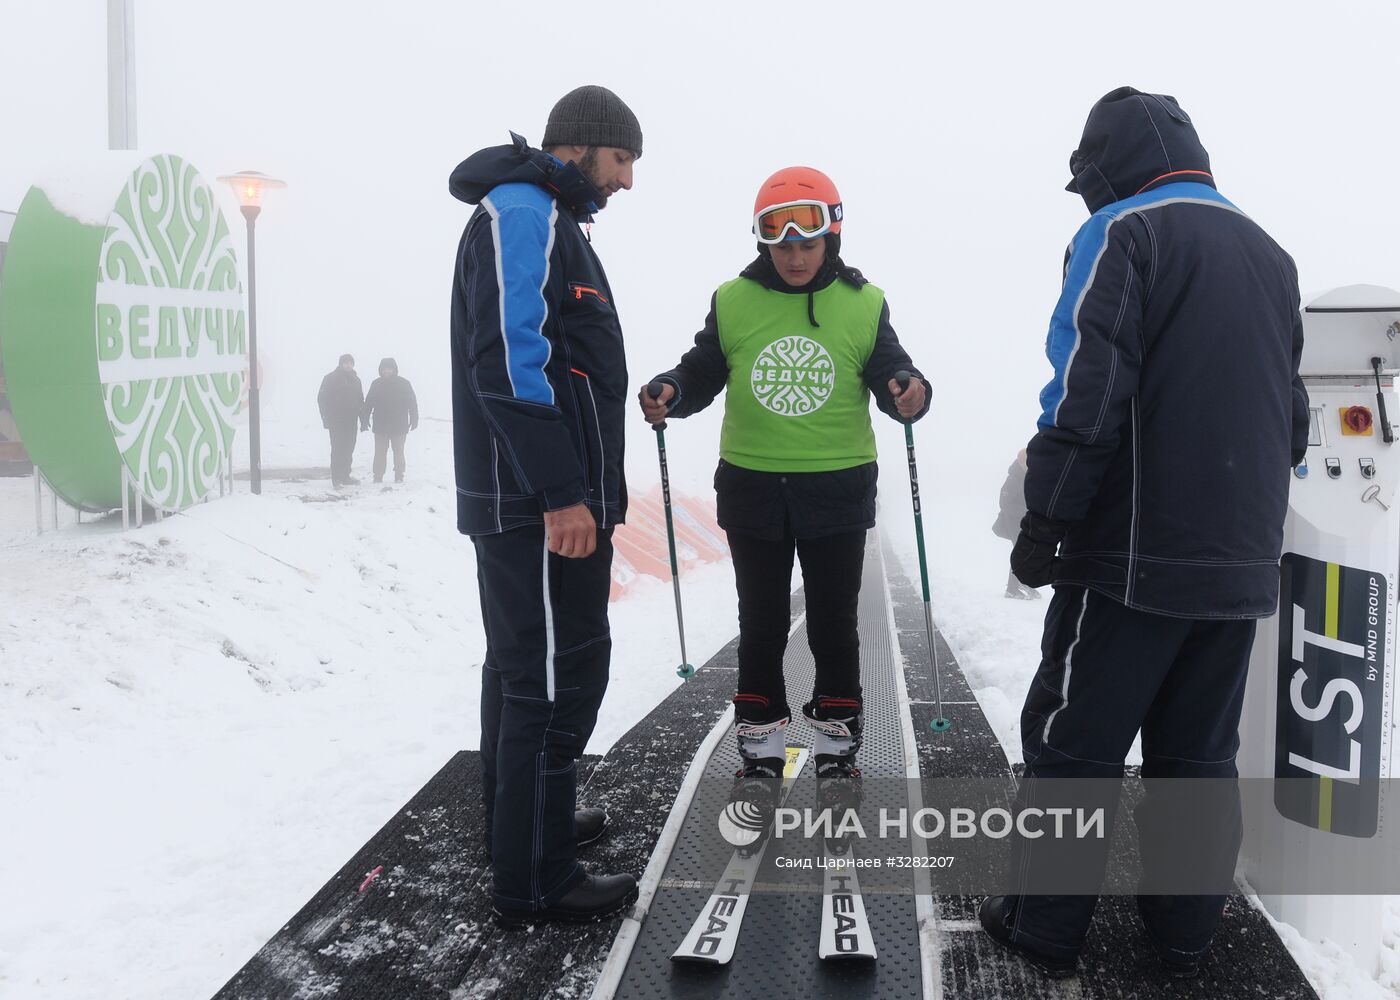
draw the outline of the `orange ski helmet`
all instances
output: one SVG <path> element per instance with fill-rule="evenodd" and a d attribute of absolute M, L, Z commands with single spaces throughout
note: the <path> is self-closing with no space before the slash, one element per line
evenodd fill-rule
<path fill-rule="evenodd" d="M 841 232 L 843 213 L 840 195 L 833 181 L 821 171 L 806 166 L 793 166 L 777 171 L 761 185 L 754 207 L 754 233 L 764 243 L 780 242 L 784 239 L 808 239 L 828 233 L 837 234 Z M 819 209 L 805 214 L 800 208 L 805 204 Z"/>

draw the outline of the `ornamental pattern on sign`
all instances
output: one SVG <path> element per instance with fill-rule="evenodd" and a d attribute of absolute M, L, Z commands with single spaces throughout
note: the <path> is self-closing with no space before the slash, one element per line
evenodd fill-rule
<path fill-rule="evenodd" d="M 811 339 L 800 335 L 782 337 L 768 346 L 758 356 L 752 370 L 751 385 L 755 397 L 766 409 L 783 416 L 804 416 L 817 410 L 828 400 L 835 385 L 835 366 L 830 355 L 824 347 Z"/>
<path fill-rule="evenodd" d="M 207 496 L 216 488 L 233 446 L 235 416 L 241 408 L 246 376 L 246 315 L 231 234 L 209 186 L 192 166 L 176 156 L 161 156 L 145 161 L 129 179 L 111 215 L 99 262 L 97 297 L 98 364 L 107 413 L 119 452 L 144 497 L 162 509 L 179 510 Z"/>

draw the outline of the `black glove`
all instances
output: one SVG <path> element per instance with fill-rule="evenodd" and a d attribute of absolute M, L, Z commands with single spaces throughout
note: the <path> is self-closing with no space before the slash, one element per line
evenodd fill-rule
<path fill-rule="evenodd" d="M 1050 584 L 1058 577 L 1061 562 L 1057 555 L 1058 545 L 1069 529 L 1068 524 L 1051 520 L 1035 513 L 1027 511 L 1020 521 L 1020 530 L 1010 556 L 1011 571 L 1021 583 L 1028 587 L 1037 588 Z"/>

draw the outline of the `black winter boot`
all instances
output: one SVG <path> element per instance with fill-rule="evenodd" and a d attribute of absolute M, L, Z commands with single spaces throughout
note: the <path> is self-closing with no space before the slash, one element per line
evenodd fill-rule
<path fill-rule="evenodd" d="M 575 810 L 575 822 L 576 840 L 579 847 L 587 846 L 601 839 L 607 828 L 608 822 L 608 817 L 605 809 L 594 807 L 587 807 Z"/>
<path fill-rule="evenodd" d="M 979 907 L 978 916 L 983 929 L 993 941 L 1010 951 L 1020 956 L 1048 977 L 1058 979 L 1076 975 L 1077 960 L 1064 960 L 1050 957 L 1013 940 L 1013 928 L 1018 900 L 1016 896 L 1003 895 L 986 897 Z"/>
<path fill-rule="evenodd" d="M 638 886 L 634 876 L 625 873 L 612 875 L 589 875 L 552 906 L 536 911 L 520 911 L 493 906 L 496 921 L 503 929 L 517 929 L 537 924 L 554 922 L 585 923 L 598 921 L 624 910 L 638 899 Z"/>

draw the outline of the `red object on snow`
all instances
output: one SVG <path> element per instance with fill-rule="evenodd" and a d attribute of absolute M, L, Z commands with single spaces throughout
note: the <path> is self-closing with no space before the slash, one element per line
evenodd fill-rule
<path fill-rule="evenodd" d="M 359 887 L 358 892 L 363 893 L 371 884 L 383 871 L 383 866 L 380 865 L 366 875 L 364 880 Z"/>
<path fill-rule="evenodd" d="M 620 600 L 640 577 L 650 577 L 669 583 L 671 578 L 665 523 L 665 512 L 659 485 L 645 496 L 635 497 L 629 502 L 628 521 L 617 529 L 613 537 L 615 553 L 610 601 Z M 686 569 L 729 559 L 729 553 L 723 530 L 716 524 L 713 501 L 686 497 L 672 491 L 673 519 L 677 543 L 677 557 L 683 576 Z"/>

